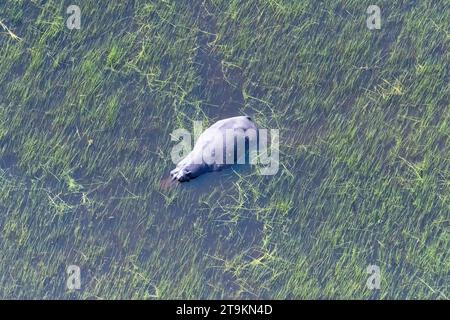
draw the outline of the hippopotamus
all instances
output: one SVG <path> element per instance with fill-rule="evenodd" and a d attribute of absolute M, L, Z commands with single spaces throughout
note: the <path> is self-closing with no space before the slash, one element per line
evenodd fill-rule
<path fill-rule="evenodd" d="M 249 162 L 253 164 L 257 161 L 254 156 L 257 148 L 257 136 L 258 132 L 255 124 L 249 116 L 238 116 L 221 120 L 215 123 L 207 129 L 200 135 L 191 152 L 182 160 L 177 164 L 175 169 L 170 172 L 172 179 L 181 182 L 188 181 L 201 175 L 207 172 L 218 171 L 233 164 L 245 164 L 245 156 L 249 154 Z"/>

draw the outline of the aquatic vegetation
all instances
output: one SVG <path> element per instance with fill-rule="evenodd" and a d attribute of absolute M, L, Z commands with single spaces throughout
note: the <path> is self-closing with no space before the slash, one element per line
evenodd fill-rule
<path fill-rule="evenodd" d="M 0 2 L 0 297 L 5 298 L 310 298 L 424 298 L 448 299 L 450 295 L 450 182 L 449 28 L 448 9 L 432 0 L 403 2 L 379 1 L 382 12 L 381 30 L 366 29 L 366 1 L 177 1 L 81 2 L 81 29 L 68 30 L 65 24 L 69 2 L 8 0 Z M 237 115 L 251 115 L 259 127 L 280 129 L 280 166 L 276 176 L 262 176 L 255 170 L 226 171 L 202 176 L 183 186 L 164 191 L 160 182 L 172 170 L 170 133 L 177 128 L 191 129 L 192 121 L 202 121 L 205 127 L 220 119 Z M 81 270 L 81 290 L 66 290 L 66 267 L 77 264 Z M 366 266 L 377 265 L 381 268 L 381 290 L 368 290 Z"/>

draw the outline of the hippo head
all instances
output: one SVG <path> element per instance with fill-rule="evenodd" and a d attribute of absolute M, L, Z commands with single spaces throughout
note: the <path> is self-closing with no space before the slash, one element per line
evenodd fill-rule
<path fill-rule="evenodd" d="M 179 164 L 176 168 L 171 171 L 170 174 L 172 178 L 172 180 L 176 180 L 180 182 L 185 182 L 198 176 L 203 173 L 202 168 L 202 166 L 198 164 L 188 164 L 182 163 L 184 164 Z"/>

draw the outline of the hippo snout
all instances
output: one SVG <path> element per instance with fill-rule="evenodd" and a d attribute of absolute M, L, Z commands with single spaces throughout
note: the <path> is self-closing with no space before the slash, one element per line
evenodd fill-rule
<path fill-rule="evenodd" d="M 176 180 L 180 182 L 183 182 L 188 181 L 196 177 L 201 174 L 201 172 L 203 167 L 204 166 L 187 163 L 183 163 L 175 168 L 170 173 L 172 180 Z"/>
<path fill-rule="evenodd" d="M 191 177 L 191 172 L 188 170 L 184 168 L 180 168 L 178 167 L 176 168 L 170 172 L 170 174 L 172 178 L 172 180 L 176 180 L 180 182 L 182 182 L 189 181 Z"/>

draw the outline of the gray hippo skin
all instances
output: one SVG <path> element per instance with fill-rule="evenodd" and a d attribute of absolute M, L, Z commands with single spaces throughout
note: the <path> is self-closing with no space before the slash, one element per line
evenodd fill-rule
<path fill-rule="evenodd" d="M 221 120 L 217 122 L 203 132 L 199 137 L 192 151 L 182 160 L 178 163 L 175 169 L 170 172 L 172 179 L 181 182 L 188 181 L 204 173 L 219 170 L 230 164 L 226 164 L 215 161 L 205 161 L 201 155 L 206 154 L 215 148 L 222 148 L 224 156 L 232 152 L 234 156 L 235 151 L 234 144 L 231 150 L 227 150 L 224 142 L 227 129 L 231 129 L 236 130 L 237 134 L 234 134 L 234 138 L 241 133 L 246 134 L 250 128 L 250 131 L 257 132 L 257 127 L 249 116 L 239 116 Z M 238 158 L 241 156 L 237 155 L 235 156 Z M 215 154 L 214 150 L 212 153 Z"/>

